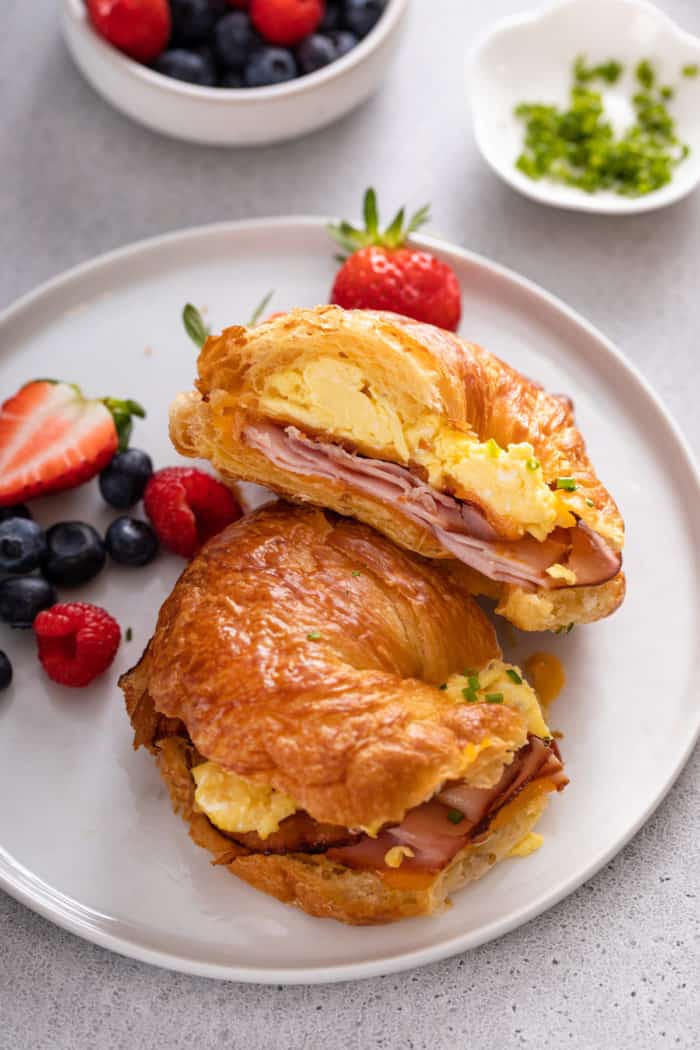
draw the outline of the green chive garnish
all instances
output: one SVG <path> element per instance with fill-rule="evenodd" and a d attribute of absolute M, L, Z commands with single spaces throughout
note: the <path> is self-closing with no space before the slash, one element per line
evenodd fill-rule
<path fill-rule="evenodd" d="M 507 669 L 506 672 L 507 676 L 516 684 L 522 684 L 523 679 L 516 670 L 512 669 Z"/>
<path fill-rule="evenodd" d="M 351 574 L 354 577 L 358 577 L 362 575 L 361 571 L 359 570 L 353 570 Z"/>
<path fill-rule="evenodd" d="M 477 698 L 476 694 L 471 688 L 462 688 L 462 694 L 466 702 L 471 703 L 477 703 Z"/>
<path fill-rule="evenodd" d="M 593 508 L 595 505 L 594 501 L 589 497 L 588 496 L 585 500 L 586 505 L 589 507 Z"/>
<path fill-rule="evenodd" d="M 486 703 L 495 704 L 502 703 L 504 699 L 504 694 L 499 692 L 497 693 L 491 693 L 485 695 L 485 699 Z"/>
<path fill-rule="evenodd" d="M 687 64 L 682 67 L 682 72 L 683 76 L 688 77 L 698 77 L 699 67 L 697 64 Z"/>
<path fill-rule="evenodd" d="M 540 466 L 540 461 L 536 458 L 533 457 L 526 460 L 526 468 L 530 471 L 535 472 Z"/>
<path fill-rule="evenodd" d="M 465 669 L 462 673 L 464 677 L 469 679 L 477 675 L 477 671 L 474 669 Z"/>
<path fill-rule="evenodd" d="M 458 810 L 454 809 L 449 809 L 447 816 L 448 820 L 453 824 L 459 824 L 464 818 L 464 814 Z"/>
<path fill-rule="evenodd" d="M 475 691 L 480 688 L 480 684 L 478 675 L 474 674 L 468 677 L 468 685 L 470 690 Z"/>
<path fill-rule="evenodd" d="M 307 639 L 309 640 L 316 641 L 321 639 L 321 635 L 320 631 L 312 631 L 307 634 Z"/>
<path fill-rule="evenodd" d="M 556 479 L 555 487 L 559 490 L 574 491 L 577 489 L 577 481 L 572 477 L 561 477 Z"/>
<path fill-rule="evenodd" d="M 133 635 L 132 629 L 130 626 L 126 628 L 125 635 L 125 640 L 128 642 L 132 641 Z"/>

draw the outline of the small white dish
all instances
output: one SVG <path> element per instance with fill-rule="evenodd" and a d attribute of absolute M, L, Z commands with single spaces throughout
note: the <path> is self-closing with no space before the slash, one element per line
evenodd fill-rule
<path fill-rule="evenodd" d="M 467 59 L 467 77 L 475 137 L 479 150 L 494 172 L 517 191 L 541 203 L 575 210 L 622 215 L 649 211 L 675 202 L 695 189 L 700 181 L 700 79 L 681 76 L 682 66 L 700 63 L 700 40 L 684 31 L 648 0 L 559 0 L 527 14 L 503 19 L 480 37 Z M 592 194 L 544 179 L 533 181 L 514 166 L 523 144 L 523 123 L 514 116 L 515 107 L 524 101 L 566 104 L 572 79 L 572 63 L 579 53 L 591 64 L 613 58 L 624 64 L 625 74 L 616 85 L 601 87 L 608 116 L 616 124 L 616 115 L 631 110 L 627 101 L 633 93 L 633 70 L 640 59 L 648 58 L 664 83 L 673 84 L 677 94 L 668 107 L 676 119 L 679 137 L 690 145 L 691 153 L 676 169 L 671 183 L 643 197 L 627 198 L 606 190 Z"/>
<path fill-rule="evenodd" d="M 87 691 L 55 687 L 40 669 L 31 632 L 0 627 L 0 647 L 13 659 L 15 678 L 0 702 L 0 797 L 6 800 L 0 822 L 0 888 L 71 932 L 123 954 L 192 974 L 269 984 L 327 982 L 375 976 L 430 963 L 505 934 L 549 908 L 598 871 L 643 825 L 680 771 L 700 732 L 700 669 L 697 656 L 700 607 L 700 474 L 682 438 L 649 386 L 605 338 L 564 304 L 523 278 L 466 251 L 422 236 L 414 242 L 438 252 L 456 271 L 463 291 L 464 331 L 547 388 L 572 394 L 591 455 L 622 510 L 629 528 L 624 557 L 629 590 L 624 605 L 612 618 L 560 637 L 522 634 L 503 639 L 507 657 L 519 663 L 534 649 L 553 651 L 564 661 L 568 685 L 551 710 L 572 783 L 542 819 L 543 848 L 526 860 L 509 860 L 453 896 L 453 907 L 441 915 L 377 927 L 350 927 L 310 917 L 252 888 L 211 864 L 172 809 L 151 755 L 132 751 L 132 735 L 116 677 L 139 659 L 161 605 L 183 567 L 181 559 L 163 554 L 145 570 L 110 567 L 77 595 L 108 609 L 133 636 L 119 648 L 114 666 Z M 149 451 L 157 468 L 178 462 L 168 438 L 167 411 L 172 397 L 191 386 L 197 352 L 181 327 L 181 307 L 189 300 L 203 309 L 214 331 L 246 317 L 267 288 L 275 287 L 274 311 L 325 302 L 336 270 L 325 218 L 275 218 L 188 230 L 136 244 L 84 264 L 33 292 L 0 316 L 0 374 L 5 395 L 33 376 L 51 373 L 80 383 L 86 392 L 139 397 L 149 414 L 134 427 L 134 444 Z M 77 517 L 103 530 L 115 515 L 93 484 L 35 502 L 32 509 L 42 525 Z M 590 898 L 580 896 L 575 910 L 582 924 L 594 913 Z M 620 900 L 640 890 L 625 879 Z M 659 858 L 642 842 L 651 870 Z"/>
<path fill-rule="evenodd" d="M 321 70 L 286 83 L 253 89 L 232 89 L 201 87 L 169 78 L 129 58 L 99 37 L 89 22 L 83 0 L 62 0 L 62 29 L 68 47 L 78 67 L 99 94 L 124 114 L 154 130 L 176 138 L 208 145 L 235 146 L 257 145 L 292 139 L 332 123 L 367 99 L 377 89 L 398 44 L 409 0 L 391 0 L 374 28 L 351 52 Z"/>

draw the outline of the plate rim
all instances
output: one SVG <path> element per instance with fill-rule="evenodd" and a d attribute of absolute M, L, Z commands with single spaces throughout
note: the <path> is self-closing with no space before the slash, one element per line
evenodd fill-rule
<path fill-rule="evenodd" d="M 189 956 L 160 950 L 109 932 L 94 921 L 100 914 L 51 887 L 18 862 L 0 844 L 0 888 L 22 904 L 58 926 L 94 944 L 133 959 L 190 975 L 264 985 L 326 984 L 377 977 L 437 962 L 504 936 L 547 911 L 588 881 L 628 844 L 663 801 L 686 764 L 700 736 L 700 707 L 695 722 L 676 761 L 653 800 L 613 845 L 595 855 L 585 867 L 553 890 L 547 891 L 507 917 L 495 920 L 475 933 L 459 934 L 433 945 L 362 962 L 343 963 L 333 966 L 262 968 L 203 961 Z M 650 383 L 608 337 L 565 302 L 525 276 L 482 255 L 435 236 L 423 235 L 410 238 L 415 244 L 453 256 L 507 282 L 543 303 L 557 314 L 575 325 L 628 375 L 652 407 L 685 461 L 686 478 L 692 478 L 695 499 L 700 501 L 700 466 L 682 430 Z M 144 255 L 165 245 L 220 235 L 254 232 L 259 229 L 284 228 L 301 230 L 325 228 L 334 219 L 302 214 L 217 222 L 185 228 L 135 241 L 84 261 L 44 281 L 0 311 L 0 333 L 46 295 L 54 294 L 72 283 L 134 255 Z"/>

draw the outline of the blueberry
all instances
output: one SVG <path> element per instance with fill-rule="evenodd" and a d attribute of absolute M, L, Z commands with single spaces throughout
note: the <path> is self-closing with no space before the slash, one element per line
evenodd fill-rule
<path fill-rule="evenodd" d="M 21 577 L 8 577 L 0 581 L 0 619 L 16 628 L 29 628 L 40 611 L 56 603 L 56 593 L 47 581 L 38 576 L 25 576 Z"/>
<path fill-rule="evenodd" d="M 105 564 L 106 557 L 105 548 L 101 538 L 95 529 L 90 524 L 73 521 L 59 523 L 51 527 L 46 534 L 48 549 L 43 566 L 43 572 L 46 578 L 53 583 L 65 586 L 76 586 L 89 580 L 98 574 Z"/>
<path fill-rule="evenodd" d="M 326 33 L 340 28 L 342 23 L 342 18 L 341 3 L 330 0 L 326 5 L 324 15 L 318 29 L 319 33 Z"/>
<path fill-rule="evenodd" d="M 344 21 L 347 28 L 361 38 L 367 35 L 377 22 L 385 9 L 387 0 L 344 0 Z"/>
<path fill-rule="evenodd" d="M 153 472 L 153 466 L 150 457 L 144 452 L 133 447 L 123 452 L 117 454 L 99 475 L 99 486 L 102 496 L 108 504 L 119 509 L 126 509 L 142 498 L 146 484 Z"/>
<path fill-rule="evenodd" d="M 199 55 L 205 65 L 207 81 L 206 82 L 208 86 L 214 85 L 218 77 L 218 68 L 217 57 L 215 53 L 214 48 L 208 45 L 201 45 L 194 49 L 194 52 Z"/>
<path fill-rule="evenodd" d="M 183 46 L 188 47 L 206 42 L 211 36 L 217 19 L 224 15 L 227 9 L 226 0 L 170 0 L 170 5 L 172 21 L 172 36 L 171 41 L 175 47 Z"/>
<path fill-rule="evenodd" d="M 227 70 L 220 76 L 218 83 L 219 86 L 225 88 L 240 88 L 244 87 L 243 75 L 241 72 L 232 70 Z"/>
<path fill-rule="evenodd" d="M 154 531 L 146 522 L 125 516 L 116 519 L 110 524 L 105 537 L 106 547 L 112 559 L 119 564 L 131 566 L 142 566 L 153 560 L 158 550 L 158 541 Z"/>
<path fill-rule="evenodd" d="M 336 54 L 336 58 L 342 57 L 355 47 L 359 41 L 355 34 L 348 31 L 340 30 L 328 33 L 329 37 L 335 48 Z"/>
<path fill-rule="evenodd" d="M 202 86 L 212 86 L 215 81 L 214 73 L 206 59 L 196 52 L 182 49 L 173 49 L 162 53 L 153 64 L 153 68 L 158 72 L 166 76 L 186 82 Z"/>
<path fill-rule="evenodd" d="M 307 75 L 333 62 L 337 56 L 335 46 L 330 38 L 321 34 L 311 34 L 302 40 L 295 51 L 301 71 Z"/>
<path fill-rule="evenodd" d="M 291 51 L 282 48 L 272 47 L 264 47 L 251 56 L 244 70 L 244 79 L 247 86 L 252 87 L 257 87 L 285 82 L 295 78 L 298 74 L 297 64 Z"/>
<path fill-rule="evenodd" d="M 20 518 L 31 519 L 32 516 L 28 508 L 23 504 L 18 504 L 14 506 L 4 507 L 0 507 L 0 523 L 10 518 Z"/>
<path fill-rule="evenodd" d="M 13 517 L 0 523 L 0 571 L 12 573 L 29 573 L 38 567 L 47 549 L 46 537 L 40 526 L 32 520 L 21 517 Z"/>
<path fill-rule="evenodd" d="M 11 683 L 13 675 L 13 670 L 10 661 L 5 653 L 0 650 L 0 691 L 7 689 Z"/>
<path fill-rule="evenodd" d="M 242 70 L 253 52 L 260 49 L 263 45 L 261 38 L 253 28 L 248 15 L 242 11 L 234 11 L 220 19 L 216 25 L 214 38 L 217 57 L 224 68 L 238 71 Z"/>

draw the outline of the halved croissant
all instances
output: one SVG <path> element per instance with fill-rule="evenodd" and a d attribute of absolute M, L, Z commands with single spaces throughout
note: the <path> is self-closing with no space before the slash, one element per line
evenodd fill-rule
<path fill-rule="evenodd" d="M 516 669 L 503 664 L 492 625 L 467 593 L 436 563 L 417 558 L 357 521 L 279 503 L 241 520 L 209 543 L 184 572 L 160 613 L 156 631 L 139 665 L 120 679 L 138 745 L 154 752 L 175 804 L 190 825 L 192 837 L 239 877 L 312 913 L 359 924 L 434 912 L 457 884 L 480 875 L 525 837 L 544 808 L 548 794 L 567 782 L 534 693 Z"/>
<path fill-rule="evenodd" d="M 171 437 L 182 454 L 210 459 L 225 480 L 254 480 L 289 498 L 312 502 L 369 523 L 405 547 L 430 558 L 457 559 L 470 568 L 473 590 L 498 597 L 498 611 L 524 630 L 550 629 L 600 618 L 614 611 L 625 596 L 620 554 L 625 526 L 614 502 L 593 471 L 568 398 L 551 395 L 483 349 L 445 331 L 393 315 L 326 307 L 285 314 L 254 328 L 233 327 L 208 340 L 199 356 L 197 390 L 176 399 L 171 408 Z"/>

